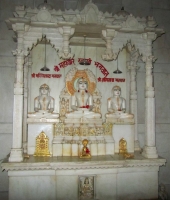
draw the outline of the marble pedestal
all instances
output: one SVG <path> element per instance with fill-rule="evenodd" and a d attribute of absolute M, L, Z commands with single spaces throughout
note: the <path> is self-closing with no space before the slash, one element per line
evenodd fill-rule
<path fill-rule="evenodd" d="M 94 125 L 95 124 L 96 126 L 100 125 L 98 126 L 102 125 L 102 121 L 103 122 L 101 118 L 66 118 L 64 121 L 65 124 L 70 125 L 76 125 L 80 126 L 82 124 L 90 124 Z"/>
<path fill-rule="evenodd" d="M 89 141 L 89 142 L 88 146 L 92 156 L 103 155 L 114 155 L 115 151 L 114 152 L 115 146 L 114 141 L 112 136 L 110 135 L 106 136 L 55 136 L 53 140 L 52 141 L 53 156 L 79 156 L 83 146 L 82 143 L 83 139 L 88 139 Z"/>
<path fill-rule="evenodd" d="M 112 129 L 112 133 L 115 143 L 115 153 L 119 153 L 119 142 L 123 137 L 127 142 L 127 151 L 130 153 L 134 153 L 134 125 L 130 124 L 114 124 Z"/>
<path fill-rule="evenodd" d="M 106 156 L 94 156 L 90 159 L 81 159 L 78 157 L 54 157 L 50 158 L 44 157 L 45 158 L 31 156 L 20 163 L 9 163 L 7 160 L 2 163 L 2 169 L 8 171 L 9 181 L 9 200 L 62 200 L 76 200 L 80 199 L 79 193 L 80 187 L 80 178 L 85 177 L 94 177 L 94 199 L 105 200 L 125 200 L 154 199 L 158 198 L 158 175 L 159 167 L 165 164 L 165 159 L 160 158 L 156 159 L 145 159 L 140 153 L 135 153 L 134 159 L 130 160 L 124 159 L 122 155 Z"/>
<path fill-rule="evenodd" d="M 33 155 L 35 153 L 36 141 L 36 137 L 43 131 L 48 136 L 49 140 L 49 148 L 51 155 L 52 153 L 52 143 L 54 131 L 53 128 L 54 130 L 53 124 L 59 122 L 59 119 L 44 119 L 46 118 L 36 119 L 29 118 L 27 119 L 28 127 L 28 139 L 27 148 L 27 152 L 29 155 Z"/>

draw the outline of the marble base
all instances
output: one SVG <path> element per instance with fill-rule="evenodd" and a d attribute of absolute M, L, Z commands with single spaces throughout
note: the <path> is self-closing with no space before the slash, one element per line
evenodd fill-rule
<path fill-rule="evenodd" d="M 83 160 L 78 157 L 70 158 L 72 157 L 43 158 L 30 156 L 30 158 L 20 163 L 9 163 L 7 160 L 2 163 L 2 169 L 8 171 L 9 181 L 9 200 L 48 200 L 46 199 L 55 200 L 79 200 L 79 195 L 80 177 L 94 177 L 95 186 L 94 187 L 95 199 L 106 200 L 123 200 L 154 199 L 158 198 L 158 175 L 159 167 L 165 164 L 166 160 L 161 158 L 155 159 L 146 159 L 139 153 L 135 155 L 135 159 L 125 160 L 122 155 L 106 156 L 94 156 L 90 159 Z"/>
<path fill-rule="evenodd" d="M 118 118 L 106 117 L 106 123 L 110 123 L 109 122 L 113 124 L 134 124 L 134 118 L 130 119 L 132 118 Z"/>
<path fill-rule="evenodd" d="M 155 146 L 151 147 L 147 146 L 144 146 L 144 148 L 142 154 L 144 157 L 149 158 L 158 158 L 157 150 Z"/>
<path fill-rule="evenodd" d="M 127 142 L 127 151 L 130 153 L 134 153 L 134 125 L 129 125 L 123 124 L 125 125 L 114 124 L 112 130 L 112 135 L 115 141 L 115 153 L 119 153 L 119 142 L 123 137 Z"/>
<path fill-rule="evenodd" d="M 27 118 L 27 122 L 28 124 L 33 123 L 58 123 L 59 121 L 58 117 L 57 119 L 52 119 L 42 118 L 38 119 L 40 118 Z"/>
<path fill-rule="evenodd" d="M 64 121 L 65 124 L 77 125 L 80 126 L 82 124 L 91 124 L 96 126 L 97 125 L 102 125 L 102 121 L 103 122 L 101 118 L 98 118 L 94 119 L 96 118 L 89 119 L 91 118 L 66 118 Z"/>
<path fill-rule="evenodd" d="M 11 151 L 9 159 L 9 162 L 19 162 L 23 161 L 23 149 L 16 148 L 12 148 Z"/>
<path fill-rule="evenodd" d="M 109 136 L 87 136 L 89 137 L 83 136 L 55 136 L 55 137 L 52 142 L 52 146 L 53 152 L 52 151 L 53 156 L 79 156 L 82 148 L 83 147 L 82 143 L 83 139 L 88 139 L 89 141 L 89 142 L 88 146 L 92 156 L 103 155 L 114 155 L 114 147 L 115 149 L 114 141 L 112 136 L 108 135 Z"/>

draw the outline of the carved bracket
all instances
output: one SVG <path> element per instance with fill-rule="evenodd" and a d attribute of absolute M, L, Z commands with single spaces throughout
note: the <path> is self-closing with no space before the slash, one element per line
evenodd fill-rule
<path fill-rule="evenodd" d="M 113 53 L 112 46 L 112 42 L 113 38 L 117 35 L 117 31 L 110 29 L 106 29 L 108 30 L 102 30 L 102 34 L 104 38 L 104 39 L 106 42 L 106 49 L 105 54 L 102 55 L 102 59 L 108 61 L 115 60 L 117 58 L 118 54 L 119 53 Z"/>
<path fill-rule="evenodd" d="M 139 56 L 139 51 L 135 49 L 134 45 L 133 45 L 130 43 L 128 43 L 127 46 L 127 50 L 130 54 L 130 62 L 128 62 L 129 66 L 136 66 L 137 64 L 137 63 Z"/>
<path fill-rule="evenodd" d="M 74 57 L 74 54 L 71 54 L 71 50 L 69 46 L 69 42 L 70 42 L 69 40 L 72 35 L 74 34 L 75 28 L 71 28 L 70 26 L 62 26 L 64 27 L 59 27 L 59 32 L 63 37 L 63 45 L 62 52 L 58 52 L 59 57 L 63 59 L 70 59 Z"/>

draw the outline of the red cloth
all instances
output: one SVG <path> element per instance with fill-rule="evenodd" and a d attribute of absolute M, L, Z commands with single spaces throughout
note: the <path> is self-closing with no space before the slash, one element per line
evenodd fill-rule
<path fill-rule="evenodd" d="M 86 153 L 90 153 L 90 151 L 86 146 Z"/>
<path fill-rule="evenodd" d="M 82 108 L 87 108 L 88 110 L 89 106 L 90 105 L 86 105 L 86 106 L 79 107 Z"/>

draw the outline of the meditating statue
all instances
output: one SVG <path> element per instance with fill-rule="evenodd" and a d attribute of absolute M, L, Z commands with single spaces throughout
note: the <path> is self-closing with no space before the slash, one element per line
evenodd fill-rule
<path fill-rule="evenodd" d="M 34 101 L 34 113 L 28 113 L 28 117 L 33 118 L 58 118 L 59 116 L 59 114 L 57 113 L 53 113 L 54 109 L 54 107 L 55 101 L 53 97 L 49 96 L 50 89 L 48 85 L 46 84 L 44 84 L 40 86 L 39 91 L 40 95 L 35 98 Z"/>
<path fill-rule="evenodd" d="M 85 138 L 82 142 L 83 146 L 82 150 L 80 154 L 80 158 L 91 158 L 90 150 L 89 150 L 87 146 L 88 142 L 87 138 L 86 140 Z"/>
<path fill-rule="evenodd" d="M 114 97 L 109 98 L 108 101 L 108 106 L 107 104 L 108 112 L 110 112 L 106 114 L 106 117 L 108 118 L 112 118 L 127 119 L 125 118 L 133 119 L 134 117 L 134 115 L 133 114 L 125 113 L 126 109 L 125 100 L 124 98 L 120 97 L 121 93 L 121 88 L 119 86 L 115 86 L 112 88 L 113 96 Z"/>
<path fill-rule="evenodd" d="M 88 83 L 86 79 L 82 77 L 77 80 L 77 90 L 71 98 L 71 108 L 73 111 L 69 113 L 66 114 L 66 118 L 83 118 L 81 117 L 88 118 L 101 118 L 101 114 L 100 113 L 96 113 L 92 111 L 93 107 L 93 100 L 92 96 L 88 91 Z"/>

